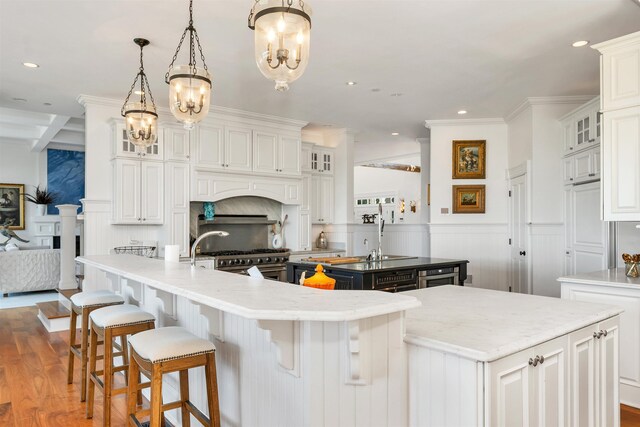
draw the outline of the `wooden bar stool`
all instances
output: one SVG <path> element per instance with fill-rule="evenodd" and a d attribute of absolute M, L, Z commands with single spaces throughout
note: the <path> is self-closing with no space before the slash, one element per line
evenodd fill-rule
<path fill-rule="evenodd" d="M 127 349 L 127 336 L 149 330 L 154 328 L 154 316 L 133 305 L 126 304 L 104 307 L 90 312 L 91 329 L 89 359 L 88 398 L 86 412 L 86 418 L 93 418 L 94 392 L 96 385 L 103 392 L 103 426 L 110 426 L 111 417 L 111 396 L 127 393 L 127 387 L 113 388 L 113 376 L 116 372 L 125 371 L 125 382 L 127 378 L 127 371 L 129 367 L 129 359 Z M 103 368 L 100 372 L 96 368 L 98 358 L 97 350 L 99 338 L 103 340 Z M 122 345 L 122 352 L 112 352 L 115 337 L 120 337 Z M 123 364 L 116 367 L 113 360 L 118 356 L 123 356 Z M 137 401 L 142 404 L 141 393 L 136 393 Z"/>
<path fill-rule="evenodd" d="M 97 291 L 88 291 L 75 294 L 70 298 L 71 303 L 70 328 L 70 342 L 68 362 L 68 384 L 72 384 L 73 380 L 74 356 L 80 359 L 82 366 L 81 401 L 86 401 L 88 346 L 89 328 L 88 326 L 89 316 L 92 311 L 106 306 L 112 305 L 123 304 L 124 300 L 121 296 L 109 291 L 99 290 Z M 76 344 L 76 337 L 77 319 L 78 315 L 82 315 L 81 336 L 81 344 Z"/>
<path fill-rule="evenodd" d="M 137 417 L 150 416 L 150 427 L 160 427 L 164 411 L 181 408 L 182 418 L 182 426 L 190 427 L 190 413 L 206 427 L 220 427 L 220 420 L 215 359 L 215 346 L 210 341 L 197 337 L 181 327 L 165 327 L 139 333 L 130 337 L 129 341 L 131 354 L 129 371 L 128 412 L 129 424 L 138 427 L 142 425 Z M 188 369 L 204 365 L 207 390 L 209 418 L 196 408 L 189 399 Z M 180 400 L 166 404 L 162 403 L 162 374 L 179 371 L 180 389 Z M 148 387 L 148 384 L 139 384 L 140 370 L 151 379 L 151 409 L 136 411 L 136 393 L 142 388 Z"/>

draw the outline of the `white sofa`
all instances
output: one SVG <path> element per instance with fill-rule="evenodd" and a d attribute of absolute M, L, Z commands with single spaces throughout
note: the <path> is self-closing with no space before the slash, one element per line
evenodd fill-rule
<path fill-rule="evenodd" d="M 57 289 L 60 279 L 60 249 L 30 249 L 26 248 L 18 251 L 0 252 L 0 298 L 9 293 L 24 292 L 54 289 Z"/>

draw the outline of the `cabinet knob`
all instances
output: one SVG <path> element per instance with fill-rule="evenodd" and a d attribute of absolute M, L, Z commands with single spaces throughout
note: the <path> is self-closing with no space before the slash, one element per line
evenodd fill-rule
<path fill-rule="evenodd" d="M 595 173 L 592 173 L 588 174 L 589 177 L 591 177 L 595 176 Z"/>
<path fill-rule="evenodd" d="M 141 218 L 138 218 L 138 221 L 141 221 Z"/>
<path fill-rule="evenodd" d="M 573 150 L 573 147 L 569 147 L 569 150 Z"/>
<path fill-rule="evenodd" d="M 518 253 L 522 256 L 526 256 L 526 251 L 521 251 Z"/>
<path fill-rule="evenodd" d="M 545 359 L 544 356 L 541 355 L 540 358 L 540 364 L 544 363 Z"/>
<path fill-rule="evenodd" d="M 568 179 L 571 181 L 572 181 L 575 179 L 573 178 Z"/>
<path fill-rule="evenodd" d="M 568 251 L 565 252 L 567 256 L 568 255 L 571 253 Z"/>
<path fill-rule="evenodd" d="M 535 358 L 530 358 L 528 363 L 530 363 L 528 364 L 534 367 L 537 366 L 540 361 L 540 356 L 536 356 Z"/>
<path fill-rule="evenodd" d="M 602 335 L 606 337 L 608 334 L 609 333 L 605 330 L 604 330 L 600 332 L 602 333 Z"/>
<path fill-rule="evenodd" d="M 593 333 L 593 337 L 597 339 L 600 339 L 601 337 L 604 333 L 604 331 L 600 330 L 602 331 L 595 332 Z M 606 334 L 605 335 L 606 337 Z"/>
<path fill-rule="evenodd" d="M 588 142 L 594 142 L 595 141 L 595 137 L 594 139 L 589 139 Z"/>
<path fill-rule="evenodd" d="M 146 221 L 146 218 L 142 218 L 142 221 Z"/>

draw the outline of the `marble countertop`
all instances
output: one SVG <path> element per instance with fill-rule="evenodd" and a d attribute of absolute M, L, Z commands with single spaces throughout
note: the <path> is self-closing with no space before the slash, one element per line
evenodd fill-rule
<path fill-rule="evenodd" d="M 459 355 L 474 360 L 488 362 L 501 358 L 616 315 L 624 311 L 618 307 L 553 298 L 458 286 L 441 286 L 437 287 L 405 292 L 402 294 L 413 296 L 422 302 L 421 307 L 406 311 L 406 331 L 405 342 Z"/>
<path fill-rule="evenodd" d="M 609 286 L 631 288 L 640 290 L 640 278 L 630 278 L 625 275 L 625 268 L 614 268 L 612 269 L 604 270 L 568 276 L 564 276 L 557 279 L 559 282 L 563 282 L 583 284 Z"/>
<path fill-rule="evenodd" d="M 468 263 L 470 261 L 464 260 L 446 259 L 422 257 L 408 257 L 404 258 L 398 258 L 379 261 L 325 265 L 327 268 L 333 270 L 340 270 L 362 272 L 371 272 L 389 270 L 406 269 L 426 267 L 435 268 L 441 266 L 449 266 L 452 264 Z M 295 264 L 318 264 L 302 260 L 302 261 L 289 262 Z"/>
<path fill-rule="evenodd" d="M 163 291 L 182 296 L 190 300 L 250 319 L 277 320 L 344 321 L 354 320 L 392 313 L 417 307 L 421 304 L 415 297 L 375 291 L 344 290 L 328 291 L 264 279 L 255 279 L 247 276 L 209 269 L 198 268 L 192 269 L 188 263 L 173 263 L 131 255 L 95 255 L 75 258 L 79 262 L 134 281 L 140 282 Z"/>

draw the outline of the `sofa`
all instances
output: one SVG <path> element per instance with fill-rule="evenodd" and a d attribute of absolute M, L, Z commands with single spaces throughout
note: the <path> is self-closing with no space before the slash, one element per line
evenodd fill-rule
<path fill-rule="evenodd" d="M 24 249 L 6 252 L 4 251 L 0 252 L 0 298 L 10 293 L 35 291 L 57 289 L 60 279 L 60 249 L 48 249 L 22 248 Z"/>

